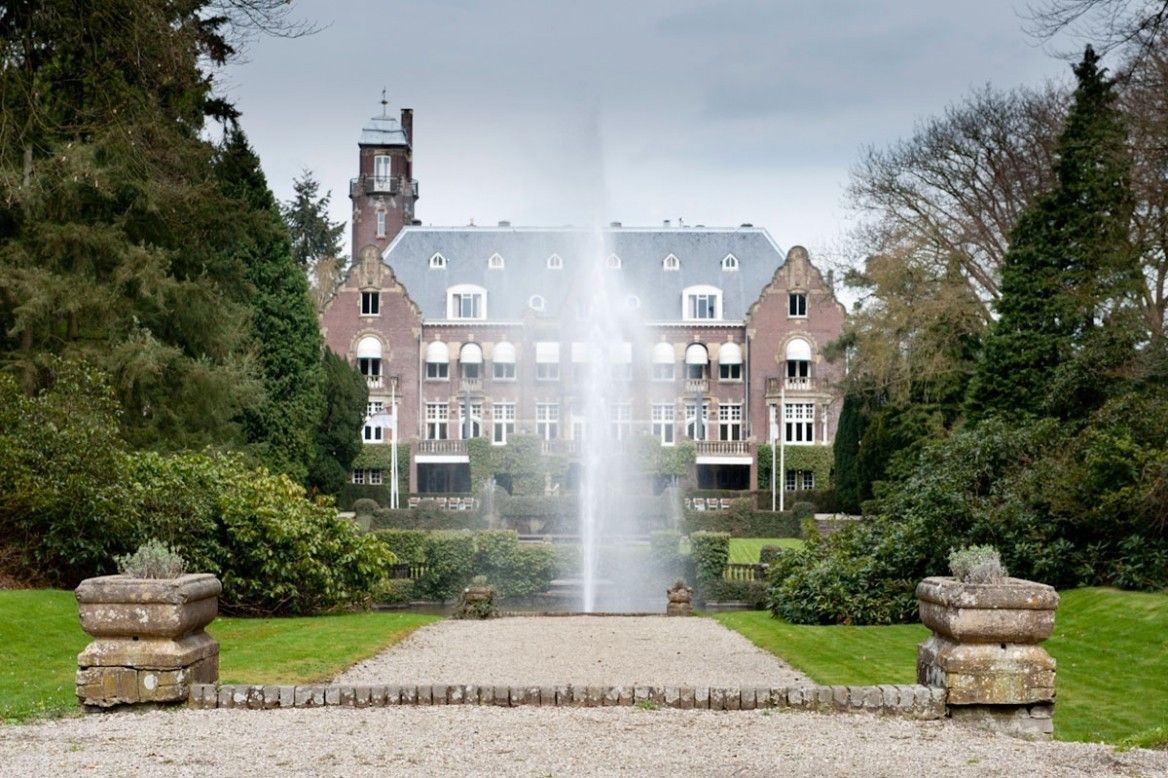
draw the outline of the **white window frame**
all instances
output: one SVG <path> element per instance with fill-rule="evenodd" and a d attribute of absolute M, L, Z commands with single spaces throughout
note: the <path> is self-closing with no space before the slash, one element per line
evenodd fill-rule
<path fill-rule="evenodd" d="M 362 436 L 364 442 L 379 443 L 383 441 L 383 428 L 372 424 L 373 417 L 383 412 L 384 408 L 384 401 L 376 400 L 371 400 L 367 402 L 367 413 Z"/>
<path fill-rule="evenodd" d="M 368 470 L 368 483 L 375 486 L 383 484 L 383 477 L 382 470 L 377 468 Z"/>
<path fill-rule="evenodd" d="M 732 254 L 728 254 L 721 260 L 721 270 L 728 272 L 734 272 L 739 270 L 739 260 Z"/>
<path fill-rule="evenodd" d="M 721 403 L 718 409 L 719 431 L 719 439 L 725 441 L 739 441 L 744 439 L 743 432 L 743 403 Z"/>
<path fill-rule="evenodd" d="M 563 259 L 557 254 L 554 253 L 548 257 L 546 264 L 547 269 L 554 270 L 563 270 Z"/>
<path fill-rule="evenodd" d="M 386 237 L 387 225 L 387 216 L 385 211 L 380 209 L 376 211 L 376 237 L 381 238 Z"/>
<path fill-rule="evenodd" d="M 722 382 L 742 382 L 742 363 L 724 364 L 719 362 L 719 380 Z"/>
<path fill-rule="evenodd" d="M 544 311 L 546 306 L 546 300 L 540 295 L 536 294 L 531 296 L 529 299 L 528 304 L 531 309 L 535 311 Z"/>
<path fill-rule="evenodd" d="M 607 269 L 616 270 L 623 268 L 623 263 L 620 257 L 616 253 L 612 253 L 605 259 L 605 265 Z"/>
<path fill-rule="evenodd" d="M 664 271 L 671 272 L 678 271 L 680 268 L 680 261 L 674 254 L 670 253 L 662 260 L 662 266 Z"/>
<path fill-rule="evenodd" d="M 654 363 L 652 366 L 652 380 L 657 381 L 667 381 L 671 382 L 675 380 L 676 371 L 674 362 L 668 363 Z"/>
<path fill-rule="evenodd" d="M 685 402 L 683 411 L 685 422 L 685 428 L 686 438 L 692 440 L 700 440 L 697 436 L 697 424 L 701 424 L 701 440 L 709 440 L 709 404 L 704 402 L 700 404 L 695 402 Z M 702 405 L 705 409 L 704 419 L 697 416 Z"/>
<path fill-rule="evenodd" d="M 807 293 L 802 291 L 790 291 L 788 297 L 788 318 L 807 318 Z"/>
<path fill-rule="evenodd" d="M 809 445 L 815 443 L 815 403 L 801 402 L 787 402 L 784 406 L 784 439 L 787 444 L 800 445 Z"/>
<path fill-rule="evenodd" d="M 392 155 L 374 155 L 373 176 L 376 185 L 380 187 L 384 183 L 388 183 L 392 177 Z"/>
<path fill-rule="evenodd" d="M 487 320 L 487 294 L 486 289 L 480 286 L 469 284 L 460 284 L 447 288 L 447 316 L 449 320 Z M 469 315 L 463 315 L 468 303 L 470 307 Z"/>
<path fill-rule="evenodd" d="M 509 435 L 515 434 L 516 402 L 501 402 L 492 404 L 492 445 L 506 445 Z"/>
<path fill-rule="evenodd" d="M 536 403 L 536 423 L 537 435 L 544 440 L 551 440 L 559 438 L 560 407 L 558 403 Z"/>
<path fill-rule="evenodd" d="M 366 290 L 361 292 L 361 316 L 380 316 L 380 292 L 376 290 Z"/>
<path fill-rule="evenodd" d="M 449 405 L 445 402 L 426 402 L 425 407 L 425 440 L 448 440 Z"/>
<path fill-rule="evenodd" d="M 512 381 L 516 380 L 516 363 L 512 362 L 493 362 L 493 379 L 499 381 Z"/>
<path fill-rule="evenodd" d="M 443 269 L 447 267 L 447 259 L 440 253 L 435 253 L 428 259 L 428 267 L 431 269 Z"/>
<path fill-rule="evenodd" d="M 659 441 L 662 446 L 675 446 L 675 407 L 673 403 L 663 403 L 651 405 L 651 415 L 652 433 Z"/>
<path fill-rule="evenodd" d="M 685 288 L 682 295 L 682 320 L 687 321 L 718 321 L 722 319 L 722 289 L 711 285 L 698 285 Z M 699 306 L 704 304 L 706 315 L 699 315 Z"/>
<path fill-rule="evenodd" d="M 365 485 L 365 471 L 361 469 L 355 469 L 351 471 L 350 483 L 358 485 Z"/>
<path fill-rule="evenodd" d="M 505 260 L 499 253 L 493 253 L 488 260 L 488 268 L 494 270 L 500 270 L 505 269 Z"/>
<path fill-rule="evenodd" d="M 617 441 L 632 438 L 632 403 L 622 402 L 609 405 L 609 422 L 610 436 Z"/>
<path fill-rule="evenodd" d="M 469 438 L 477 438 L 482 436 L 483 428 L 483 403 L 480 401 L 470 403 L 470 421 L 471 433 Z M 469 439 L 464 437 L 466 422 L 464 417 L 465 403 L 459 401 L 457 414 L 459 439 Z"/>

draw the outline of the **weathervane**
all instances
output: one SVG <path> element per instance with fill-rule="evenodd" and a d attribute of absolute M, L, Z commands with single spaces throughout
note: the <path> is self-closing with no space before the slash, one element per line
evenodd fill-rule
<path fill-rule="evenodd" d="M 386 95 L 386 89 L 383 87 L 381 94 L 382 118 L 387 118 L 387 111 L 388 101 Z"/>

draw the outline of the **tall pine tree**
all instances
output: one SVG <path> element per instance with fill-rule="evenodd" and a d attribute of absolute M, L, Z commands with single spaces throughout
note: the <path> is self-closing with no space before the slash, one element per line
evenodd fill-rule
<path fill-rule="evenodd" d="M 1015 413 L 1080 417 L 1101 401 L 1088 387 L 1098 387 L 1105 380 L 1099 369 L 1121 364 L 1130 356 L 1131 338 L 1122 336 L 1129 326 L 1127 313 L 1140 285 L 1139 267 L 1129 237 L 1133 200 L 1129 178 L 1131 165 L 1123 122 L 1116 108 L 1112 80 L 1106 78 L 1097 56 L 1089 46 L 1081 63 L 1073 68 L 1078 82 L 1064 129 L 1057 144 L 1056 187 L 1022 215 L 1012 232 L 1010 246 L 1003 263 L 998 318 L 985 339 L 983 356 L 971 386 L 968 408 L 969 416 Z"/>
<path fill-rule="evenodd" d="M 366 380 L 354 367 L 330 349 L 326 349 L 323 361 L 327 391 L 325 412 L 317 431 L 315 442 L 315 456 L 309 472 L 308 481 L 310 487 L 328 494 L 338 494 L 347 480 L 352 463 L 362 449 L 361 426 L 366 414 L 368 387 Z"/>

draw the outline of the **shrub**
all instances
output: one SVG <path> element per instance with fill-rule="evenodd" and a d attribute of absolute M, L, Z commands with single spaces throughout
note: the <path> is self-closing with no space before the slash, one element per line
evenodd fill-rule
<path fill-rule="evenodd" d="M 383 508 L 374 511 L 371 523 L 371 529 L 392 529 L 449 530 L 476 529 L 486 525 L 483 517 L 477 512 L 466 511 L 460 512 L 442 510 L 431 500 L 422 500 L 418 507 L 394 510 Z"/>
<path fill-rule="evenodd" d="M 729 559 L 729 547 L 730 535 L 726 533 L 697 532 L 690 536 L 691 553 L 699 597 L 703 600 L 713 599 L 708 595 L 716 592 L 723 579 L 723 574 Z"/>
<path fill-rule="evenodd" d="M 416 591 L 420 598 L 441 601 L 454 600 L 474 574 L 475 543 L 473 534 L 466 531 L 440 531 L 427 534 L 423 544 L 423 553 L 425 572 L 416 582 Z"/>
<path fill-rule="evenodd" d="M 186 570 L 186 562 L 183 557 L 155 538 L 139 546 L 133 554 L 116 557 L 119 573 L 137 578 L 172 579 L 182 576 Z"/>
<path fill-rule="evenodd" d="M 400 562 L 414 564 L 425 564 L 425 549 L 426 533 L 418 530 L 397 529 L 372 530 L 372 535 L 385 544 Z"/>
<path fill-rule="evenodd" d="M 742 581 L 720 580 L 706 583 L 703 588 L 703 598 L 704 602 L 729 603 L 741 602 L 753 609 L 761 609 L 765 607 L 767 599 L 767 582 L 762 580 L 750 581 Z"/>
<path fill-rule="evenodd" d="M 359 498 L 354 501 L 352 505 L 352 510 L 358 519 L 366 517 L 371 519 L 380 507 L 375 500 L 368 498 Z"/>
<path fill-rule="evenodd" d="M 726 532 L 735 537 L 801 537 L 800 521 L 789 512 L 754 511 L 748 499 L 738 499 L 733 502 L 728 510 L 706 511 L 686 511 L 683 518 L 682 529 L 688 535 L 700 531 Z"/>
<path fill-rule="evenodd" d="M 772 564 L 784 550 L 783 547 L 774 545 L 765 545 L 760 548 L 759 563 L 768 565 Z"/>
<path fill-rule="evenodd" d="M 814 517 L 815 507 L 813 503 L 805 501 L 800 501 L 794 503 L 791 507 L 791 512 L 795 519 L 801 522 L 806 519 L 810 519 Z"/>
<path fill-rule="evenodd" d="M 950 571 L 955 578 L 964 583 L 982 584 L 999 583 L 1007 576 L 1007 572 L 1002 565 L 999 552 L 993 546 L 971 546 L 951 551 L 948 558 Z"/>
<path fill-rule="evenodd" d="M 389 606 L 403 606 L 408 605 L 414 600 L 414 581 L 407 579 L 384 578 L 373 591 L 372 599 L 376 604 Z"/>
<path fill-rule="evenodd" d="M 516 532 L 508 530 L 494 530 L 475 533 L 476 551 L 473 570 L 477 574 L 486 575 L 501 597 L 526 597 L 546 591 L 556 572 L 556 551 L 551 545 L 539 544 L 520 544 Z"/>

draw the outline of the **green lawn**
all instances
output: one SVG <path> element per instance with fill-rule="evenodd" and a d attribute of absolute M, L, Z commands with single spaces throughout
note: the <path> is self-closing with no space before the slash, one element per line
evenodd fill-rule
<path fill-rule="evenodd" d="M 413 614 L 385 613 L 361 613 L 304 618 L 260 619 L 219 618 L 207 629 L 221 644 L 221 679 L 225 682 L 270 683 L 306 683 L 320 681 L 402 639 L 406 634 L 438 617 Z M 30 591 L 0 591 L 0 720 L 6 723 L 38 717 L 67 714 L 78 709 L 73 687 L 77 655 L 89 641 L 78 624 L 76 601 L 71 591 L 34 590 Z"/>
<path fill-rule="evenodd" d="M 800 548 L 803 544 L 803 540 L 792 538 L 730 538 L 730 553 L 729 562 L 737 564 L 754 564 L 759 562 L 759 555 L 761 548 L 765 545 L 774 545 L 786 548 Z"/>
<path fill-rule="evenodd" d="M 1164 744 L 1164 722 L 1168 720 L 1168 594 L 1147 594 L 1095 588 L 1063 591 L 1054 634 L 1044 645 L 1057 661 L 1056 739 L 1116 742 L 1128 740 L 1144 745 Z M 916 647 L 929 633 L 921 624 L 872 627 L 828 626 L 794 626 L 769 617 L 765 612 L 731 612 L 713 616 L 822 684 L 910 683 L 915 680 Z"/>

